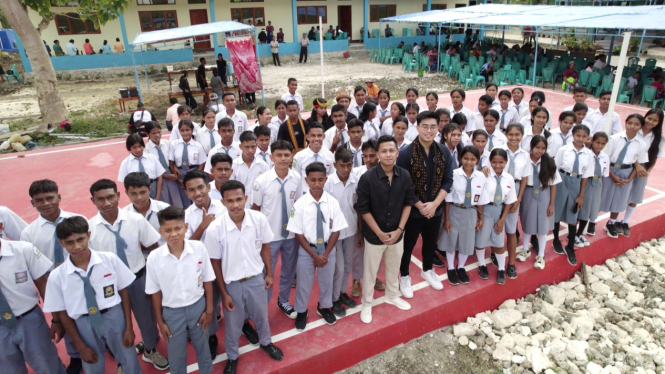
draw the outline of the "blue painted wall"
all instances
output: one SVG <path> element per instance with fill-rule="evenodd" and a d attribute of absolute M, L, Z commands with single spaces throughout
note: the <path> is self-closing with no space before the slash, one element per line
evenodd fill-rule
<path fill-rule="evenodd" d="M 407 45 L 411 46 L 415 43 L 419 44 L 423 41 L 427 44 L 437 44 L 437 39 L 436 35 L 431 35 L 429 36 L 420 36 L 404 37 L 400 36 L 387 38 L 373 38 L 365 39 L 364 44 L 366 49 L 375 49 L 379 48 L 379 43 L 381 48 L 386 47 L 396 47 L 402 40 Z M 453 43 L 458 41 L 463 42 L 464 40 L 464 34 L 454 34 L 453 37 Z M 442 35 L 442 45 L 444 38 Z"/>
<path fill-rule="evenodd" d="M 323 42 L 324 52 L 348 51 L 348 42 L 345 40 L 324 40 Z M 300 51 L 300 42 L 292 43 L 279 43 L 279 54 L 281 55 L 294 54 L 299 55 Z M 269 44 L 259 44 L 259 56 L 271 56 L 271 52 Z M 320 50 L 319 42 L 310 41 L 308 48 L 308 54 L 318 53 Z M 220 47 L 217 53 L 221 53 L 225 59 L 229 59 L 230 57 L 227 47 Z"/>

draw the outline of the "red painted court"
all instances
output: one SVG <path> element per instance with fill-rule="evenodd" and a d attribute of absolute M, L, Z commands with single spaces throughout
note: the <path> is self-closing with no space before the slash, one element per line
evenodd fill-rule
<path fill-rule="evenodd" d="M 415 293 L 410 311 L 401 311 L 390 305 L 383 305 L 383 292 L 375 292 L 376 305 L 373 310 L 373 322 L 368 325 L 362 323 L 359 318 L 360 306 L 347 311 L 347 317 L 338 320 L 336 325 L 328 326 L 315 312 L 318 289 L 314 286 L 310 300 L 307 330 L 299 334 L 294 328 L 294 321 L 287 318 L 277 308 L 274 301 L 268 308 L 274 343 L 284 351 L 285 359 L 275 363 L 264 353 L 241 337 L 241 354 L 238 369 L 240 373 L 328 373 L 343 369 L 396 345 L 405 342 L 437 328 L 459 322 L 477 313 L 495 308 L 505 300 L 519 298 L 534 292 L 538 286 L 569 279 L 579 267 L 571 267 L 564 256 L 556 256 L 549 245 L 546 256 L 547 262 L 546 269 L 541 271 L 533 267 L 533 257 L 525 263 L 517 263 L 518 280 L 508 280 L 505 286 L 496 285 L 493 280 L 497 269 L 490 264 L 490 280 L 484 281 L 477 276 L 475 262 L 467 265 L 471 279 L 470 285 L 450 286 L 445 280 L 445 270 L 435 268 L 444 282 L 443 291 L 434 291 L 420 278 L 421 255 L 419 246 L 414 250 L 411 267 L 411 276 Z M 121 160 L 127 156 L 123 139 L 60 147 L 40 151 L 24 153 L 25 157 L 7 155 L 0 157 L 0 163 L 5 177 L 0 204 L 8 206 L 29 222 L 38 216 L 29 203 L 28 188 L 32 180 L 47 178 L 55 181 L 60 185 L 63 209 L 92 217 L 97 211 L 90 201 L 88 188 L 96 179 L 107 178 L 115 180 Z M 631 223 L 632 237 L 608 238 L 601 228 L 608 215 L 600 215 L 596 237 L 588 237 L 593 246 L 577 251 L 578 262 L 593 265 L 603 263 L 606 259 L 620 255 L 643 240 L 665 235 L 665 164 L 661 162 L 652 173 L 645 196 L 645 203 L 638 207 Z M 573 103 L 572 96 L 558 91 L 544 90 L 547 96 L 546 106 L 555 118 L 563 108 Z M 631 113 L 645 113 L 648 109 L 618 103 L 616 110 L 623 120 Z M 220 344 L 214 372 L 222 372 L 225 362 L 223 331 L 217 334 Z M 468 91 L 465 106 L 473 108 L 484 90 Z M 198 372 L 193 350 L 190 346 L 188 372 Z M 440 95 L 439 107 L 448 107 L 451 101 L 447 95 Z M 144 373 L 160 373 L 151 366 L 141 361 Z M 115 373 L 115 363 L 107 356 L 107 372 Z M 68 360 L 63 344 L 59 343 L 58 347 L 65 364 Z M 166 344 L 162 339 L 158 344 L 159 351 L 166 355 Z M 524 85 L 525 99 L 529 98 L 534 88 Z M 586 101 L 590 108 L 597 108 L 597 99 L 591 98 Z M 122 193 L 121 206 L 128 205 L 128 200 Z M 425 105 L 423 97 L 420 104 Z"/>

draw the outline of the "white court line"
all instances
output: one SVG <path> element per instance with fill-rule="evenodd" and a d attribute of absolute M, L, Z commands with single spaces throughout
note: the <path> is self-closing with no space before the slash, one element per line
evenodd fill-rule
<path fill-rule="evenodd" d="M 300 334 L 295 328 L 273 336 L 272 337 L 272 342 L 277 343 Z M 309 331 L 327 325 L 323 318 L 312 322 L 308 322 L 305 331 Z M 346 318 L 361 312 L 361 303 L 357 306 L 346 310 L 346 317 L 337 317 L 338 320 Z M 259 349 L 259 345 L 255 346 L 249 344 L 239 348 L 239 354 L 243 354 L 249 352 Z M 659 199 L 665 198 L 665 191 L 644 200 L 641 205 L 649 203 Z M 429 287 L 429 285 L 425 280 L 412 286 L 413 292 Z M 226 360 L 228 356 L 224 353 L 218 355 L 212 364 L 216 364 Z M 198 370 L 198 364 L 195 363 L 187 366 L 187 374 Z M 373 307 L 380 305 L 385 303 L 384 296 L 374 300 Z M 477 262 L 465 266 L 466 272 L 476 269 L 478 266 Z M 609 212 L 598 216 L 597 221 L 603 220 L 609 217 Z M 422 263 L 412 256 L 412 261 L 418 265 L 422 270 Z M 447 280 L 447 273 L 438 276 L 441 281 Z M 560 231 L 560 235 L 568 232 L 566 227 Z M 553 239 L 553 234 L 549 234 L 546 239 L 549 241 Z M 520 253 L 522 246 L 517 246 L 517 252 Z M 652 190 L 657 191 L 657 190 L 647 187 Z"/>
<path fill-rule="evenodd" d="M 123 141 L 98 144 L 85 146 L 72 148 L 56 150 L 38 153 L 22 153 L 20 158 L 38 156 L 64 152 L 81 150 L 101 147 L 109 145 L 123 144 L 127 142 L 123 140 Z M 19 156 L 11 156 L 9 157 L 0 158 L 0 161 L 5 161 L 7 160 L 19 158 Z"/>

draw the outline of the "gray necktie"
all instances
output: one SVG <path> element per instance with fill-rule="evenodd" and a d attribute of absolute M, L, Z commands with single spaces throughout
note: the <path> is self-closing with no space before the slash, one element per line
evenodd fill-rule
<path fill-rule="evenodd" d="M 228 155 L 229 151 L 229 149 L 225 147 L 222 147 L 223 152 Z"/>
<path fill-rule="evenodd" d="M 55 230 L 54 231 L 53 235 L 54 245 L 54 259 L 55 267 L 57 267 L 63 263 L 64 261 L 63 249 L 56 235 Z M 55 223 L 49 222 L 48 223 L 48 224 L 52 224 L 55 228 L 63 219 L 62 217 L 58 217 Z"/>
<path fill-rule="evenodd" d="M 514 178 L 515 174 L 514 163 L 515 155 L 514 155 L 509 151 L 507 152 L 509 159 L 509 163 L 508 170 L 509 174 Z"/>
<path fill-rule="evenodd" d="M 494 135 L 492 135 L 494 134 L 490 135 L 489 144 L 489 149 L 490 153 L 492 151 L 494 147 L 493 140 Z"/>
<path fill-rule="evenodd" d="M 506 114 L 508 110 L 501 110 L 501 117 L 500 124 L 500 128 L 503 132 L 504 129 L 505 115 Z"/>
<path fill-rule="evenodd" d="M 594 175 L 591 181 L 591 185 L 594 186 L 598 185 L 599 179 L 601 176 L 601 172 L 600 159 L 599 157 L 595 157 L 595 164 Z"/>
<path fill-rule="evenodd" d="M 168 169 L 168 164 L 164 155 L 163 152 L 159 146 L 157 146 L 155 147 L 158 153 L 158 156 L 160 163 L 165 170 L 165 174 L 170 174 L 169 167 Z"/>
<path fill-rule="evenodd" d="M 626 153 L 629 146 L 632 140 L 630 142 L 625 136 L 624 138 L 626 141 L 626 143 L 622 149 L 615 163 L 613 164 L 612 169 L 613 173 L 615 174 L 619 171 L 622 164 L 625 158 Z"/>
<path fill-rule="evenodd" d="M 317 225 L 317 239 L 315 252 L 320 255 L 325 252 L 324 235 L 324 230 L 323 225 L 325 222 L 320 206 L 321 202 L 316 203 L 317 211 L 317 219 L 316 217 Z"/>
<path fill-rule="evenodd" d="M 340 134 L 341 139 L 338 147 L 343 147 L 346 142 L 344 136 L 344 132 L 347 130 L 343 129 Z"/>
<path fill-rule="evenodd" d="M 483 167 L 482 164 L 485 156 L 481 156 L 476 168 L 478 171 L 482 171 Z"/>
<path fill-rule="evenodd" d="M 145 173 L 145 169 L 143 164 L 142 163 L 141 158 L 137 158 L 137 160 L 139 164 L 139 172 Z"/>
<path fill-rule="evenodd" d="M 359 151 L 353 151 L 352 149 L 353 157 L 353 167 L 358 167 L 359 165 L 358 158 L 356 157 L 358 152 Z"/>
<path fill-rule="evenodd" d="M 289 236 L 289 231 L 287 230 L 288 218 L 287 204 L 285 186 L 286 181 L 281 181 L 278 177 L 276 179 L 281 186 L 281 190 L 280 190 L 282 202 L 282 225 L 281 234 L 284 240 Z"/>
<path fill-rule="evenodd" d="M 265 162 L 267 163 L 267 154 L 264 152 L 259 152 Z"/>
<path fill-rule="evenodd" d="M 520 112 L 520 107 L 519 105 L 515 105 L 515 107 L 514 107 L 518 115 L 518 119 L 519 118 Z"/>
<path fill-rule="evenodd" d="M 315 159 L 314 162 L 318 162 L 318 160 L 319 154 L 317 153 L 315 153 L 314 156 Z"/>
<path fill-rule="evenodd" d="M 532 164 L 533 168 L 533 172 L 532 176 L 533 182 L 533 197 L 537 200 L 539 200 L 541 189 L 541 185 L 539 177 L 539 170 L 538 165 L 540 165 L 540 161 L 536 164 Z"/>
<path fill-rule="evenodd" d="M 471 188 L 472 178 L 466 178 L 466 182 L 467 182 L 465 195 L 464 204 L 465 207 L 469 208 L 472 206 L 471 201 Z"/>
<path fill-rule="evenodd" d="M 494 200 L 494 206 L 498 206 L 502 204 L 502 198 L 503 194 L 502 193 L 501 180 L 501 176 L 495 176 L 496 182 L 496 186 Z"/>
<path fill-rule="evenodd" d="M 209 135 L 210 147 L 211 149 L 214 148 L 215 144 L 214 135 L 213 136 L 213 131 L 208 131 Z"/>
<path fill-rule="evenodd" d="M 182 160 L 181 166 L 188 166 L 189 162 L 188 153 L 188 147 L 186 143 L 183 143 Z"/>
<path fill-rule="evenodd" d="M 95 291 L 90 282 L 90 276 L 94 268 L 94 265 L 92 265 L 89 270 L 86 277 L 81 276 L 78 271 L 75 272 L 79 277 L 82 281 L 84 286 L 84 293 L 88 314 L 88 318 L 91 326 L 99 335 L 99 330 L 103 322 L 101 314 L 99 310 L 95 295 Z"/>
<path fill-rule="evenodd" d="M 128 247 L 125 241 L 120 235 L 122 223 L 124 221 L 120 221 L 118 225 L 118 230 L 116 231 L 112 230 L 110 226 L 103 224 L 104 227 L 115 236 L 116 252 L 117 255 L 125 265 L 129 267 L 128 261 L 126 256 L 125 249 Z"/>
<path fill-rule="evenodd" d="M 1 325 L 9 329 L 11 329 L 16 325 L 17 321 L 16 317 L 13 312 L 10 306 L 1 289 L 0 290 L 0 325 Z"/>
<path fill-rule="evenodd" d="M 567 145 L 567 138 L 561 133 L 560 132 L 561 139 L 562 137 L 562 142 L 564 146 Z"/>

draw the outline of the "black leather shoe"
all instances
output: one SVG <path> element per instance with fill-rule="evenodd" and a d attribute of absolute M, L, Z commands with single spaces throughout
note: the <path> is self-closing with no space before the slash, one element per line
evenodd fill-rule
<path fill-rule="evenodd" d="M 507 271 L 506 271 L 508 279 L 515 279 L 517 278 L 517 274 L 516 267 L 515 265 L 510 265 L 510 263 L 507 267 Z"/>
<path fill-rule="evenodd" d="M 554 251 L 556 254 L 563 255 L 565 254 L 561 241 L 555 238 L 555 240 L 553 240 L 553 243 Z"/>
<path fill-rule="evenodd" d="M 451 269 L 447 270 L 447 275 L 449 283 L 454 286 L 459 285 L 460 282 L 459 279 L 457 272 L 455 269 Z"/>
<path fill-rule="evenodd" d="M 336 317 L 342 317 L 346 316 L 346 311 L 339 300 L 334 302 L 333 303 L 332 310 Z"/>
<path fill-rule="evenodd" d="M 211 355 L 211 359 L 213 360 L 217 357 L 218 340 L 216 335 L 213 335 L 209 337 L 209 347 Z"/>
<path fill-rule="evenodd" d="M 250 344 L 255 345 L 259 344 L 259 337 L 257 332 L 251 324 L 247 321 L 246 321 L 243 326 L 242 328 L 242 332 L 245 336 L 249 342 Z"/>
<path fill-rule="evenodd" d="M 283 359 L 283 353 L 281 349 L 277 347 L 272 343 L 269 344 L 265 346 L 261 344 L 260 348 L 268 354 L 273 360 L 280 361 Z"/>
<path fill-rule="evenodd" d="M 505 271 L 501 270 L 500 269 L 497 273 L 496 278 L 496 283 L 500 285 L 504 285 L 506 280 L 505 275 Z"/>
<path fill-rule="evenodd" d="M 357 306 L 357 303 L 345 293 L 341 293 L 339 299 L 339 300 L 342 304 L 347 306 L 349 308 L 353 308 Z"/>
<path fill-rule="evenodd" d="M 236 360 L 228 360 L 224 370 L 224 374 L 235 374 L 236 372 L 238 362 L 237 358 Z"/>
<path fill-rule="evenodd" d="M 567 259 L 570 265 L 575 266 L 577 265 L 577 261 L 575 251 L 573 245 L 567 245 L 565 249 L 565 254 L 567 255 Z"/>
<path fill-rule="evenodd" d="M 468 284 L 470 281 L 470 279 L 465 269 L 463 268 L 458 268 L 457 270 L 457 274 L 459 278 L 460 283 L 464 284 Z"/>
<path fill-rule="evenodd" d="M 303 313 L 298 313 L 296 318 L 295 325 L 295 326 L 298 331 L 302 331 L 306 328 L 307 320 L 307 315 L 308 315 L 307 311 Z"/>
<path fill-rule="evenodd" d="M 82 360 L 79 358 L 71 358 L 70 362 L 66 370 L 66 374 L 80 374 L 82 371 Z"/>
<path fill-rule="evenodd" d="M 489 275 L 488 271 L 487 266 L 479 266 L 478 269 L 478 273 L 480 278 L 485 280 L 489 279 Z"/>

